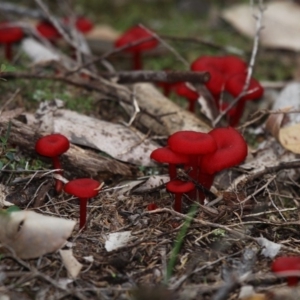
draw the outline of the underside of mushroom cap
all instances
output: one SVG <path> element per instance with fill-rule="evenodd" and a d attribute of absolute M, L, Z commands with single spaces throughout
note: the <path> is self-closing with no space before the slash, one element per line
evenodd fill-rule
<path fill-rule="evenodd" d="M 220 171 L 237 165 L 244 161 L 247 155 L 248 150 L 247 148 L 247 144 L 242 136 L 238 131 L 231 127 L 225 128 L 217 128 L 212 130 L 209 134 L 217 143 L 217 149 L 214 153 L 208 154 L 203 156 L 201 162 L 201 172 L 209 174 L 214 174 Z"/>
<path fill-rule="evenodd" d="M 175 179 L 177 180 L 172 180 L 166 184 L 166 188 L 169 192 L 176 193 L 186 193 L 193 190 L 195 187 L 195 185 L 191 182 L 187 182 L 180 180 L 179 180 Z"/>
<path fill-rule="evenodd" d="M 168 144 L 172 151 L 184 154 L 191 155 L 200 155 L 213 152 L 217 150 L 217 145 L 215 141 L 209 134 L 193 131 L 179 131 L 171 135 L 168 140 Z"/>
<path fill-rule="evenodd" d="M 169 147 L 164 147 L 156 149 L 151 153 L 150 158 L 156 161 L 161 163 L 178 164 L 183 164 L 188 162 L 189 160 L 187 155 L 173 152 Z"/>

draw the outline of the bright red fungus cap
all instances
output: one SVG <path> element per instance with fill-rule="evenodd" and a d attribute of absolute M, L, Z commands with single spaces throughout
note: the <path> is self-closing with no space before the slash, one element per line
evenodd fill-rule
<path fill-rule="evenodd" d="M 271 268 L 273 273 L 281 277 L 286 277 L 289 286 L 296 286 L 298 283 L 300 275 L 300 257 L 277 257 L 273 262 Z"/>
<path fill-rule="evenodd" d="M 80 178 L 82 179 L 77 179 L 70 181 L 69 182 L 65 184 L 64 189 L 66 193 L 73 195 L 79 198 L 91 198 L 97 196 L 99 191 L 100 184 L 98 181 L 88 178 Z"/>
<path fill-rule="evenodd" d="M 209 134 L 193 131 L 180 131 L 176 132 L 169 137 L 168 142 L 169 147 L 175 152 L 191 155 L 199 155 L 209 153 L 215 151 L 217 147 L 215 140 Z"/>
<path fill-rule="evenodd" d="M 201 173 L 214 174 L 224 169 L 230 168 L 239 164 L 246 158 L 247 154 L 247 144 L 242 136 L 238 131 L 231 127 L 225 128 L 218 128 L 214 129 L 208 133 L 217 143 L 217 150 L 212 153 L 204 155 L 201 160 Z"/>
<path fill-rule="evenodd" d="M 50 134 L 52 135 L 48 135 L 41 138 L 36 142 L 35 149 L 37 153 L 43 156 L 50 157 L 55 157 L 60 155 L 68 150 L 70 146 L 69 140 L 63 135 L 61 134 Z"/>
<path fill-rule="evenodd" d="M 172 180 L 166 184 L 166 189 L 171 192 L 174 193 L 180 193 L 178 194 L 186 193 L 194 189 L 195 187 L 195 185 L 191 182 L 187 182 L 179 180 Z"/>
<path fill-rule="evenodd" d="M 188 162 L 189 160 L 187 156 L 187 155 L 182 154 L 173 152 L 169 147 L 164 147 L 156 149 L 151 153 L 150 158 L 158 162 L 162 163 L 179 164 L 183 164 Z"/>
<path fill-rule="evenodd" d="M 7 27 L 0 28 L 0 43 L 6 44 L 17 42 L 21 40 L 23 38 L 24 34 L 21 28 L 14 26 L 13 27 L 9 26 Z M 4 26 L 9 25 L 9 22 L 0 22 L 0 26 Z"/>
<path fill-rule="evenodd" d="M 50 22 L 46 21 L 41 21 L 36 27 L 37 31 L 45 38 L 51 40 L 55 40 L 61 37 L 60 33 L 57 30 Z"/>
<path fill-rule="evenodd" d="M 239 96 L 243 89 L 245 85 L 247 74 L 245 73 L 241 73 L 235 75 L 231 77 L 226 81 L 225 88 L 233 97 L 235 97 Z M 247 90 L 247 94 L 241 99 L 241 101 L 246 100 L 254 100 L 259 98 L 262 97 L 264 90 L 263 88 L 257 80 L 251 77 L 249 86 Z"/>
<path fill-rule="evenodd" d="M 134 26 L 126 31 L 115 43 L 115 47 L 121 47 L 133 42 L 137 42 L 139 40 L 152 37 L 151 33 L 139 26 Z M 130 47 L 125 50 L 125 51 L 130 52 L 138 52 L 142 51 L 149 50 L 156 47 L 158 45 L 158 41 L 155 39 L 153 39 L 146 42 L 141 43 L 135 46 Z"/>
<path fill-rule="evenodd" d="M 79 31 L 83 33 L 86 33 L 92 30 L 94 26 L 94 25 L 90 20 L 85 17 L 81 16 L 81 17 L 76 18 L 75 23 L 76 29 Z M 62 20 L 66 23 L 64 24 L 68 24 L 70 19 L 70 18 L 66 17 L 68 18 L 64 18 L 64 20 Z"/>

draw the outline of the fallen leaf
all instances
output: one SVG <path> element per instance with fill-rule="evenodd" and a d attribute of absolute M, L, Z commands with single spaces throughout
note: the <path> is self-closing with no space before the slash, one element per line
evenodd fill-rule
<path fill-rule="evenodd" d="M 273 258 L 277 255 L 281 248 L 281 245 L 273 242 L 263 237 L 258 237 L 260 238 L 255 238 L 255 239 L 262 248 L 262 254 L 266 257 Z"/>
<path fill-rule="evenodd" d="M 299 154 L 300 154 L 300 134 L 299 136 L 300 128 L 300 123 L 298 123 L 298 124 L 287 127 L 281 128 L 279 132 L 279 140 L 282 146 L 286 149 L 294 153 Z"/>
<path fill-rule="evenodd" d="M 110 252 L 124 246 L 126 246 L 132 237 L 131 235 L 131 231 L 123 231 L 125 232 L 121 232 L 111 233 L 109 234 L 105 243 L 105 248 L 107 252 Z"/>
<path fill-rule="evenodd" d="M 285 115 L 286 112 L 290 111 L 291 107 L 288 107 L 280 109 L 277 111 L 280 112 L 282 111 L 282 113 L 270 114 L 270 115 L 266 121 L 265 126 L 266 130 L 269 132 L 278 140 L 279 132 L 279 131 L 282 125 Z"/>
<path fill-rule="evenodd" d="M 300 21 L 299 23 L 300 15 L 300 6 L 291 1 L 272 1 L 267 4 L 263 14 L 263 20 L 262 24 L 263 28 L 260 33 L 260 41 L 262 45 L 272 48 L 276 48 L 287 49 L 296 51 L 300 51 Z M 257 8 L 253 9 L 250 5 L 242 4 L 240 5 L 236 5 L 224 10 L 222 13 L 222 17 L 234 27 L 243 34 L 253 39 L 256 33 L 256 21 L 254 17 L 258 13 Z"/>
<path fill-rule="evenodd" d="M 64 265 L 67 270 L 69 277 L 73 278 L 71 279 L 76 279 L 81 270 L 83 266 L 82 264 L 78 262 L 76 258 L 73 256 L 73 252 L 72 249 L 67 249 L 69 250 L 59 250 L 60 256 L 61 254 L 62 261 Z"/>
<path fill-rule="evenodd" d="M 53 252 L 61 248 L 71 234 L 76 223 L 75 221 L 39 214 L 32 211 L 27 211 L 16 211 L 9 213 L 5 211 L 0 211 L 0 242 L 3 244 L 12 248 L 17 256 L 24 259 L 36 258 L 47 253 Z"/>
<path fill-rule="evenodd" d="M 134 192 L 140 193 L 143 192 L 147 192 L 152 190 L 160 186 L 169 181 L 170 181 L 170 179 L 169 175 L 153 175 L 146 179 L 147 180 L 135 189 L 134 188 Z"/>

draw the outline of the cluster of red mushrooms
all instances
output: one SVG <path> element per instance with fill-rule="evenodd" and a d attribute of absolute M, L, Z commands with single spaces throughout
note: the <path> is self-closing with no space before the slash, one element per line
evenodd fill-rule
<path fill-rule="evenodd" d="M 192 71 L 203 71 L 210 73 L 210 79 L 205 85 L 208 90 L 213 96 L 216 106 L 220 112 L 226 109 L 229 105 L 231 100 L 236 98 L 243 93 L 238 102 L 227 113 L 228 124 L 233 127 L 237 126 L 243 113 L 246 101 L 255 100 L 261 98 L 264 92 L 263 88 L 257 80 L 253 78 L 249 78 L 248 86 L 246 86 L 248 67 L 246 63 L 239 57 L 232 55 L 224 56 L 202 56 L 198 58 L 192 63 L 190 67 Z M 158 46 L 158 41 L 151 31 L 139 26 L 134 26 L 127 30 L 115 43 L 115 47 L 121 50 L 123 46 L 125 51 L 132 54 L 133 58 L 133 70 L 139 70 L 143 68 L 141 57 L 142 53 L 150 50 Z M 164 89 L 165 96 L 168 96 L 171 91 L 175 91 L 178 95 L 187 99 L 189 103 L 189 111 L 195 112 L 195 105 L 200 96 L 198 92 L 184 82 L 172 83 L 163 82 L 158 84 Z"/>
<path fill-rule="evenodd" d="M 230 126 L 225 128 L 216 128 L 207 133 L 192 131 L 182 131 L 176 132 L 168 138 L 167 146 L 154 150 L 149 157 L 157 162 L 168 164 L 170 181 L 166 185 L 166 189 L 175 195 L 174 211 L 181 212 L 181 198 L 184 193 L 188 193 L 193 200 L 198 200 L 203 203 L 206 195 L 201 190 L 197 189 L 197 183 L 206 189 L 210 189 L 214 180 L 215 174 L 223 170 L 240 164 L 247 157 L 247 144 L 241 134 L 235 129 Z M 189 173 L 190 181 L 184 181 L 177 178 L 177 166 L 183 166 Z"/>
<path fill-rule="evenodd" d="M 0 22 L 0 44 L 3 44 L 5 48 L 5 58 L 9 61 L 11 61 L 13 57 L 12 54 L 12 44 L 20 42 L 23 38 L 25 34 L 22 28 L 8 21 L 3 21 L 5 22 Z M 54 43 L 61 38 L 61 34 L 58 31 L 55 26 L 53 26 L 49 21 L 43 20 L 36 25 L 37 34 L 38 33 L 44 38 L 48 40 L 53 43 Z M 74 25 L 77 30 L 83 34 L 88 33 L 94 26 L 92 22 L 88 19 L 82 16 L 75 18 L 75 25 Z M 69 18 L 64 18 L 62 21 L 63 24 L 67 26 L 70 24 Z"/>
<path fill-rule="evenodd" d="M 70 181 L 64 185 L 62 181 L 58 179 L 56 179 L 55 189 L 57 193 L 61 193 L 63 189 L 67 193 L 79 198 L 80 202 L 80 220 L 79 225 L 80 229 L 84 229 L 86 225 L 87 205 L 87 201 L 91 198 L 95 197 L 98 193 L 102 186 L 101 182 L 88 178 L 81 178 Z M 68 138 L 61 134 L 56 133 L 42 137 L 36 142 L 35 149 L 37 153 L 43 156 L 51 158 L 56 174 L 62 175 L 62 168 L 59 156 L 68 151 L 70 144 Z"/>

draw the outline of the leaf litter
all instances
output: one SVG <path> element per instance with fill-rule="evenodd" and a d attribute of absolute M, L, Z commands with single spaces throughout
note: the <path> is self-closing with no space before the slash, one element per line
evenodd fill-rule
<path fill-rule="evenodd" d="M 236 299 L 242 286 L 249 285 L 253 287 L 252 292 L 242 295 L 242 299 L 299 299 L 299 288 L 280 288 L 281 281 L 270 272 L 270 265 L 275 252 L 279 250 L 279 255 L 299 255 L 299 194 L 298 181 L 299 175 L 296 171 L 300 166 L 296 152 L 282 141 L 295 139 L 294 127 L 298 131 L 298 120 L 288 128 L 282 120 L 275 120 L 271 132 L 281 143 L 269 134 L 262 123 L 258 124 L 260 134 L 256 138 L 266 140 L 257 147 L 253 147 L 252 155 L 245 164 L 218 176 L 224 176 L 228 184 L 223 186 L 216 181 L 212 194 L 215 198 L 203 206 L 197 206 L 194 218 L 190 219 L 188 214 L 191 203 L 188 197 L 183 200 L 183 214 L 173 211 L 173 198 L 164 188 L 166 168 L 154 164 L 149 158 L 151 151 L 158 147 L 159 141 L 165 141 L 166 133 L 172 132 L 174 123 L 177 130 L 204 124 L 208 120 L 196 122 L 194 116 L 185 122 L 172 116 L 168 120 L 162 139 L 156 139 L 143 127 L 149 120 L 136 118 L 130 127 L 124 125 L 129 119 L 124 117 L 124 123 L 113 123 L 98 119 L 96 110 L 89 116 L 55 107 L 40 114 L 39 129 L 64 132 L 73 143 L 80 145 L 79 150 L 94 149 L 98 155 L 101 150 L 113 158 L 131 164 L 133 178 L 117 173 L 95 172 L 92 176 L 105 181 L 107 188 L 102 190 L 88 205 L 88 228 L 79 232 L 74 220 L 78 220 L 79 210 L 78 200 L 64 194 L 57 197 L 51 188 L 38 195 L 44 199 L 35 207 L 32 194 L 18 202 L 21 209 L 36 209 L 10 213 L 13 218 L 2 218 L 1 242 L 4 249 L 0 273 L 4 294 L 13 299 L 16 295 L 25 298 L 28 290 L 37 295 L 35 287 L 39 286 L 42 298 L 96 299 Z M 29 186 L 35 186 L 34 196 L 39 190 L 40 183 L 34 179 L 36 170 L 29 171 L 24 167 L 17 169 L 2 168 L 3 180 L 11 190 L 20 194 Z M 175 260 L 174 269 L 166 269 L 183 226 L 187 229 Z M 144 109 L 153 89 L 141 84 L 136 90 L 138 98 L 149 94 L 143 101 Z M 156 99 L 167 101 L 160 94 L 153 88 Z M 65 176 L 70 179 L 78 174 L 69 170 Z M 148 212 L 147 206 L 156 203 L 157 209 Z M 64 249 L 67 239 L 72 243 L 71 249 Z M 250 133 L 252 128 L 243 127 L 245 134 Z M 162 169 L 160 175 L 147 174 Z M 51 183 L 51 173 L 44 176 Z M 159 111 L 160 107 L 152 107 L 148 110 Z M 60 222 L 66 223 L 67 233 L 63 231 L 64 226 Z M 163 121 L 157 129 L 156 135 L 163 126 Z M 4 199 L 1 204 L 6 208 L 7 204 Z M 39 134 L 33 124 L 32 131 Z M 149 114 L 147 118 L 158 120 Z M 16 241 L 13 236 L 21 236 Z M 25 179 L 15 181 L 16 177 Z M 286 117 L 290 111 L 284 111 Z M 33 115 L 28 115 L 35 122 Z M 36 160 L 31 148 L 31 155 Z"/>

